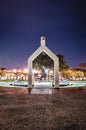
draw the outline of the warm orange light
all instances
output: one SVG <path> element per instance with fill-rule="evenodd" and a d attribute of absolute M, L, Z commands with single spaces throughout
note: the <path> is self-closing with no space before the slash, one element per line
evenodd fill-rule
<path fill-rule="evenodd" d="M 51 76 L 53 74 L 53 70 L 50 70 L 49 74 L 50 72 Z"/>

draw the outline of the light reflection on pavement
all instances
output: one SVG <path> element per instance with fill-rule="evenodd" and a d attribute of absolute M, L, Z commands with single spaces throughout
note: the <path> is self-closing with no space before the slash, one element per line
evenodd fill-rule
<path fill-rule="evenodd" d="M 30 94 L 52 94 L 53 93 L 53 89 L 47 88 L 44 89 L 40 88 L 34 88 L 32 89 Z"/>

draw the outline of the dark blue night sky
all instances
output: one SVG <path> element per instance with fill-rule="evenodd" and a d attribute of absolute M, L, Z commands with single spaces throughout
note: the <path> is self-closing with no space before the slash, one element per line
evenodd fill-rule
<path fill-rule="evenodd" d="M 86 63 L 86 11 L 85 0 L 0 0 L 0 68 L 5 67 L 9 69 L 19 67 L 27 67 L 28 62 L 27 60 L 30 55 L 39 47 L 40 43 L 40 37 L 45 35 L 46 39 L 46 45 L 56 54 L 60 54 L 64 55 L 65 60 L 70 67 L 76 67 L 79 63 L 84 62 Z"/>

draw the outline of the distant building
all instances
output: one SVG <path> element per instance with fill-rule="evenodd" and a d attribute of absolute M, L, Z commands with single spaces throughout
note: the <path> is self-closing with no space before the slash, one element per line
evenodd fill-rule
<path fill-rule="evenodd" d="M 77 64 L 79 65 L 77 66 L 79 69 L 86 70 L 86 63 L 79 63 L 81 64 Z"/>

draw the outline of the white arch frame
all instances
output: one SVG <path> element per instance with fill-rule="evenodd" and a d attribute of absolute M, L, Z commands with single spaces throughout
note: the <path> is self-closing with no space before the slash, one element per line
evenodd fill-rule
<path fill-rule="evenodd" d="M 45 45 L 45 37 L 41 37 L 41 45 L 28 59 L 28 87 L 31 88 L 32 88 L 32 87 L 34 83 L 33 79 L 32 78 L 32 68 L 34 59 L 41 53 L 44 52 L 54 61 L 54 83 L 53 84 L 54 88 L 59 88 L 59 60 L 57 56 Z"/>

